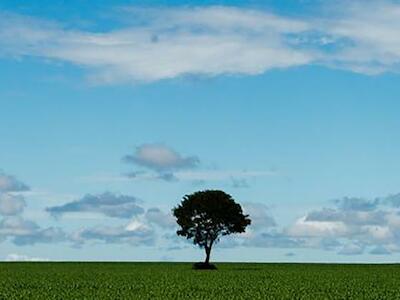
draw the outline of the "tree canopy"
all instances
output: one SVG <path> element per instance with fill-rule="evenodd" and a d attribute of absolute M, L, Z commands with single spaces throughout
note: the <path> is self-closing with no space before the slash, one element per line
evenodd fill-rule
<path fill-rule="evenodd" d="M 209 264 L 211 250 L 214 244 L 219 241 L 219 237 L 235 233 L 244 233 L 247 226 L 251 223 L 248 215 L 244 215 L 240 204 L 236 203 L 232 197 L 224 192 L 219 190 L 207 190 L 200 191 L 184 196 L 182 201 L 177 207 L 173 208 L 173 213 L 180 228 L 177 232 L 178 235 L 186 237 L 188 239 L 193 239 L 194 244 L 196 244 L 200 247 L 205 249 L 206 255 L 205 264 Z"/>

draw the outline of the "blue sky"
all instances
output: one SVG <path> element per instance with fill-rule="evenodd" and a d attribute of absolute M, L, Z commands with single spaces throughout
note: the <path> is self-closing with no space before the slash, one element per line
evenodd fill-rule
<path fill-rule="evenodd" d="M 162 1 L 39 1 L 6 1 L 0 3 L 0 220 L 1 259 L 100 260 L 201 260 L 204 253 L 175 235 L 175 224 L 169 212 L 185 194 L 204 189 L 223 189 L 241 203 L 254 222 L 246 234 L 222 240 L 211 258 L 220 261 L 282 261 L 387 262 L 398 261 L 400 250 L 399 142 L 398 135 L 400 41 L 397 33 L 400 28 L 400 4 L 396 1 L 364 1 L 349 5 L 339 1 L 208 1 L 204 2 Z"/>

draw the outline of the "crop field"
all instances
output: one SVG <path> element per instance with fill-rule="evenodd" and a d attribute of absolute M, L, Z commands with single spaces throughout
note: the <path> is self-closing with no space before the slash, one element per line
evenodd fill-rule
<path fill-rule="evenodd" d="M 218 264 L 218 271 L 193 271 L 190 263 L 49 263 L 45 262 L 35 263 L 28 262 L 20 263 L 0 263 L 0 299 L 7 299 L 400 299 L 400 265 L 349 265 L 317 264 L 253 264 L 225 263 Z"/>

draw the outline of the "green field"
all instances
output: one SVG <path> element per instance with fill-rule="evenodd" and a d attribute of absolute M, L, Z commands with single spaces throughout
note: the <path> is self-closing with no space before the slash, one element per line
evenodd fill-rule
<path fill-rule="evenodd" d="M 219 271 L 193 271 L 189 263 L 39 263 L 0 263 L 0 299 L 400 299 L 400 265 L 344 265 L 322 264 L 247 264 L 225 263 L 217 264 Z"/>

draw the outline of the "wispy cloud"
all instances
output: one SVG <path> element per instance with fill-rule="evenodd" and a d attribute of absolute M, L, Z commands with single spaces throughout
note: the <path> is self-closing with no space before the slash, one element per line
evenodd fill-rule
<path fill-rule="evenodd" d="M 373 74 L 390 71 L 395 72 L 399 71 L 400 54 L 400 41 L 398 34 L 400 27 L 400 5 L 393 1 L 355 1 L 350 4 L 340 5 L 330 10 L 330 15 L 308 16 L 297 18 L 279 15 L 256 9 L 216 6 L 162 8 L 154 9 L 124 8 L 118 18 L 125 20 L 119 28 L 107 31 L 99 32 L 70 29 L 62 25 L 21 15 L 0 13 L 0 54 L 15 57 L 31 56 L 51 60 L 68 62 L 83 67 L 89 71 L 91 79 L 98 83 L 149 82 L 188 75 L 213 76 L 228 74 L 257 75 L 273 69 L 315 64 L 369 74 Z"/>
<path fill-rule="evenodd" d="M 398 72 L 400 60 L 400 39 L 398 35 L 400 28 L 400 4 L 396 1 L 371 1 L 360 1 L 344 2 L 336 8 L 330 6 L 332 17 L 313 22 L 313 27 L 323 33 L 325 38 L 329 39 L 328 43 L 331 47 L 336 47 L 338 51 L 327 52 L 323 53 L 322 61 L 327 65 L 333 67 L 346 69 L 366 74 L 376 74 L 384 72 Z"/>
<path fill-rule="evenodd" d="M 154 144 L 145 144 L 138 146 L 133 154 L 126 155 L 122 158 L 123 162 L 135 165 L 139 169 L 129 172 L 124 177 L 118 176 L 106 175 L 92 176 L 90 180 L 107 181 L 125 181 L 127 177 L 132 180 L 160 180 L 168 182 L 185 181 L 199 182 L 220 181 L 229 181 L 233 187 L 248 187 L 247 179 L 276 175 L 276 172 L 270 171 L 238 170 L 223 170 L 200 168 L 200 159 L 196 156 L 184 156 L 172 148 L 164 144 L 152 143 Z"/>
<path fill-rule="evenodd" d="M 81 177 L 78 179 L 85 182 L 100 183 L 124 182 L 128 183 L 133 180 L 144 181 L 149 181 L 160 180 L 168 182 L 185 181 L 194 183 L 219 182 L 226 182 L 235 187 L 235 182 L 242 185 L 238 187 L 248 187 L 249 183 L 248 180 L 276 176 L 279 174 L 275 171 L 244 170 L 226 170 L 204 169 L 200 169 L 198 170 L 178 171 L 164 174 L 141 171 L 130 172 L 124 175 L 114 174 L 105 172 L 97 174 Z"/>
<path fill-rule="evenodd" d="M 205 181 L 219 181 L 236 179 L 237 180 L 272 176 L 276 175 L 276 172 L 270 171 L 243 170 L 199 170 L 197 171 L 188 171 L 176 172 L 175 175 L 178 178 L 182 180 Z"/>
<path fill-rule="evenodd" d="M 85 67 L 90 71 L 92 80 L 103 83 L 153 81 L 173 78 L 186 75 L 214 76 L 224 74 L 243 74 L 250 75 L 259 74 L 274 68 L 284 68 L 314 63 L 322 58 L 328 62 L 337 59 L 348 65 L 354 64 L 356 56 L 344 51 L 332 58 L 316 53 L 318 49 L 310 50 L 310 41 L 301 37 L 315 31 L 324 31 L 318 35 L 325 37 L 346 38 L 368 44 L 375 36 L 366 36 L 362 39 L 356 39 L 353 34 L 358 28 L 356 22 L 347 23 L 340 19 L 332 24 L 324 21 L 322 28 L 307 20 L 300 20 L 272 14 L 264 11 L 220 6 L 187 8 L 139 9 L 135 8 L 125 9 L 125 14 L 129 14 L 130 18 L 143 20 L 109 32 L 94 32 L 68 29 L 59 24 L 22 16 L 2 13 L 0 20 L 0 41 L 2 55 L 23 56 L 34 56 L 46 59 L 61 60 Z M 307 45 L 297 46 L 297 40 L 301 40 Z M 372 58 L 365 54 L 365 59 Z M 360 20 L 363 21 L 363 16 L 359 16 Z"/>
<path fill-rule="evenodd" d="M 33 56 L 64 61 L 90 68 L 92 79 L 98 82 L 108 83 L 128 81 L 152 81 L 171 78 L 191 74 L 210 76 L 225 74 L 259 74 L 271 68 L 281 68 L 304 64 L 311 61 L 310 55 L 302 51 L 296 51 L 287 45 L 284 35 L 297 33 L 308 28 L 306 23 L 252 10 L 244 10 L 232 7 L 214 7 L 162 9 L 127 9 L 124 13 L 129 13 L 131 19 L 141 18 L 147 21 L 130 24 L 120 29 L 107 32 L 88 32 L 63 28 L 62 26 L 43 21 L 16 15 L 2 14 L 0 24 L 1 48 L 5 54 L 20 56 Z"/>

